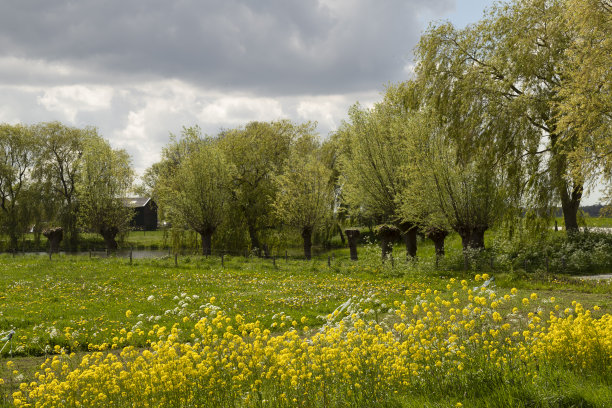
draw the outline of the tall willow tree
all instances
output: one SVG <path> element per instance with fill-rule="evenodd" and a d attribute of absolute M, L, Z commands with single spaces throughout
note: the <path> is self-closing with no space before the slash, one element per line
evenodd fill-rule
<path fill-rule="evenodd" d="M 461 90 L 480 94 L 496 105 L 490 106 L 490 111 L 496 109 L 513 116 L 518 124 L 514 131 L 499 132 L 496 140 L 489 141 L 496 149 L 498 158 L 502 156 L 509 145 L 522 145 L 525 155 L 531 162 L 531 177 L 526 181 L 533 198 L 524 204 L 550 206 L 560 201 L 567 230 L 577 230 L 577 211 L 587 183 L 593 180 L 593 173 L 582 171 L 583 166 L 575 160 L 583 160 L 572 154 L 588 141 L 593 141 L 591 133 L 582 139 L 577 137 L 577 130 L 572 126 L 560 126 L 559 106 L 568 96 L 563 90 L 568 88 L 568 81 L 563 72 L 570 62 L 569 52 L 577 37 L 576 28 L 564 17 L 569 0 L 516 0 L 506 4 L 497 4 L 485 19 L 460 31 L 449 24 L 431 27 L 422 37 L 417 50 L 418 65 L 417 76 L 424 87 L 428 102 L 444 115 L 458 103 L 463 107 Z M 461 89 L 457 84 L 465 83 Z"/>
<path fill-rule="evenodd" d="M 155 199 L 159 206 L 158 210 L 162 219 L 166 219 L 166 210 L 164 193 L 164 189 L 170 184 L 172 179 L 182 164 L 189 156 L 192 153 L 199 149 L 202 142 L 202 138 L 201 129 L 197 126 L 183 127 L 180 135 L 178 136 L 171 133 L 169 143 L 162 148 L 161 159 L 146 170 L 143 176 L 143 185 L 139 188 L 144 192 L 149 194 Z"/>
<path fill-rule="evenodd" d="M 31 127 L 19 124 L 18 125 L 0 124 L 0 224 L 9 238 L 10 247 L 16 250 L 19 239 L 26 230 L 30 221 L 30 208 L 36 203 L 28 199 L 32 196 L 30 189 L 32 182 L 32 174 L 39 151 L 39 144 Z"/>
<path fill-rule="evenodd" d="M 48 122 L 35 126 L 35 130 L 41 143 L 41 154 L 37 166 L 36 174 L 41 183 L 41 187 L 47 192 L 54 208 L 51 221 L 59 222 L 67 236 L 68 249 L 77 250 L 78 240 L 78 216 L 77 183 L 82 170 L 82 158 L 86 141 L 95 137 L 96 131 L 92 128 L 81 129 L 64 125 L 58 122 Z"/>
<path fill-rule="evenodd" d="M 416 227 L 410 222 L 405 222 L 398 212 L 397 196 L 404 188 L 403 180 L 400 174 L 401 167 L 407 160 L 405 153 L 401 148 L 402 141 L 400 133 L 396 129 L 397 122 L 403 121 L 403 113 L 392 98 L 379 103 L 373 109 L 364 109 L 355 104 L 349 111 L 349 122 L 344 124 L 337 132 L 342 146 L 342 154 L 340 160 L 340 166 L 343 182 L 343 195 L 352 210 L 373 218 L 380 224 L 394 224 L 402 230 L 407 250 L 407 256 L 416 256 Z"/>
<path fill-rule="evenodd" d="M 299 125 L 294 124 L 286 120 L 272 122 L 251 122 L 244 127 L 226 131 L 221 134 L 219 142 L 225 156 L 234 169 L 230 180 L 232 204 L 244 218 L 251 243 L 251 248 L 259 251 L 267 249 L 265 238 L 266 232 L 274 227 L 273 211 L 271 204 L 276 194 L 277 186 L 273 180 L 283 167 L 290 153 L 290 147 L 299 135 L 314 133 L 314 125 L 310 123 Z"/>
<path fill-rule="evenodd" d="M 445 252 L 444 245 L 445 239 L 451 229 L 454 219 L 450 218 L 441 205 L 442 192 L 435 183 L 435 175 L 444 169 L 441 165 L 445 163 L 436 163 L 435 156 L 435 126 L 431 117 L 425 112 L 409 111 L 398 130 L 403 135 L 403 141 L 400 148 L 404 150 L 408 160 L 400 166 L 404 187 L 396 198 L 398 213 L 401 217 L 414 223 L 423 234 L 434 242 L 436 256 L 443 256 Z M 396 88 L 401 89 L 403 84 Z"/>
<path fill-rule="evenodd" d="M 568 152 L 568 161 L 573 173 L 578 175 L 583 174 L 601 175 L 608 188 L 610 202 L 612 203 L 612 45 L 612 0 L 567 0 L 564 15 L 568 23 L 576 32 L 574 40 L 566 52 L 569 61 L 561 68 L 565 86 L 560 90 L 559 109 L 559 128 L 562 132 L 563 137 L 576 137 L 575 149 Z"/>
<path fill-rule="evenodd" d="M 82 169 L 76 186 L 78 193 L 80 225 L 101 235 L 105 242 L 107 249 L 113 251 L 117 249 L 118 245 L 115 238 L 121 232 L 126 231 L 133 216 L 132 209 L 124 205 L 122 198 L 126 197 L 132 186 L 133 174 L 130 157 L 126 151 L 112 148 L 108 142 L 97 135 L 92 135 L 86 140 L 82 158 Z"/>
<path fill-rule="evenodd" d="M 312 234 L 332 212 L 332 172 L 318 157 L 319 147 L 312 135 L 306 135 L 298 140 L 291 153 L 288 161 L 282 173 L 276 176 L 274 180 L 278 190 L 273 205 L 276 216 L 284 223 L 299 230 L 303 240 L 304 255 L 306 259 L 311 259 Z"/>
<path fill-rule="evenodd" d="M 210 255 L 212 251 L 212 237 L 218 227 L 223 221 L 227 210 L 230 197 L 229 193 L 230 169 L 214 138 L 199 138 L 199 143 L 192 144 L 189 154 L 184 157 L 174 172 L 169 177 L 160 179 L 158 188 L 160 200 L 167 212 L 169 218 L 175 225 L 185 225 L 197 232 L 201 238 L 203 255 Z"/>

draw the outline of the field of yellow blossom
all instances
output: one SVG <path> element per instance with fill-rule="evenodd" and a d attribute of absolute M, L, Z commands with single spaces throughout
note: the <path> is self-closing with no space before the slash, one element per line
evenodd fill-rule
<path fill-rule="evenodd" d="M 610 294 L 543 290 L 507 287 L 510 279 L 491 280 L 487 274 L 448 278 L 357 263 L 339 262 L 331 268 L 323 261 L 272 264 L 269 260 L 228 259 L 222 268 L 218 259 L 193 259 L 175 268 L 170 260 L 143 261 L 129 266 L 125 260 L 66 258 L 51 261 L 39 258 L 2 259 L 1 296 L 2 330 L 15 330 L 12 342 L 2 352 L 1 384 L 4 404 L 18 406 L 147 407 L 160 406 L 203 407 L 371 407 L 486 407 L 534 407 L 607 406 L 612 400 L 612 316 L 610 312 Z"/>

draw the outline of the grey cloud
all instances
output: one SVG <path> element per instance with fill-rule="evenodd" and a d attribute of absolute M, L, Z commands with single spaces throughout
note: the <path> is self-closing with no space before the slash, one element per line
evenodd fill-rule
<path fill-rule="evenodd" d="M 27 1 L 5 2 L 0 18 L 0 46 L 6 54 L 29 59 L 38 59 L 67 64 L 85 72 L 97 72 L 109 81 L 130 81 L 143 76 L 162 78 L 182 78 L 205 88 L 248 91 L 270 95 L 337 93 L 379 88 L 382 83 L 404 79 L 403 67 L 411 58 L 411 52 L 423 26 L 420 15 L 436 13 L 455 5 L 453 0 L 326 1 L 304 0 L 229 1 L 167 0 L 143 1 L 135 0 Z"/>

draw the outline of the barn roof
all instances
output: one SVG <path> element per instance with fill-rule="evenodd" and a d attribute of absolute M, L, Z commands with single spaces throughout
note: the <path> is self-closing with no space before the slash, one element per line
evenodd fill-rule
<path fill-rule="evenodd" d="M 148 204 L 151 199 L 150 197 L 128 197 L 124 198 L 120 198 L 125 206 L 133 208 L 138 208 L 143 207 Z"/>

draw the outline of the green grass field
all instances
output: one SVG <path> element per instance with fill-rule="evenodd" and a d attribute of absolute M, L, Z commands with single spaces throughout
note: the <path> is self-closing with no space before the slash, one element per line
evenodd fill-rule
<path fill-rule="evenodd" d="M 309 262 L 262 259 L 225 256 L 223 268 L 219 257 L 181 257 L 177 268 L 172 257 L 135 261 L 131 266 L 127 259 L 56 256 L 51 260 L 43 256 L 0 256 L 3 273 L 0 277 L 0 331 L 15 330 L 14 340 L 3 349 L 0 367 L 4 403 L 9 404 L 20 383 L 36 382 L 37 372 L 46 359 L 67 359 L 74 368 L 83 357 L 98 351 L 118 354 L 120 350 L 147 350 L 167 338 L 170 328 L 176 331 L 176 344 L 187 344 L 193 341 L 194 323 L 220 312 L 227 318 L 250 322 L 280 339 L 296 330 L 305 339 L 316 337 L 319 330 L 336 317 L 334 312 L 349 301 L 351 311 L 368 321 L 388 327 L 401 320 L 397 311 L 405 306 L 409 309 L 436 293 L 443 298 L 455 296 L 457 290 L 449 285 L 450 275 L 466 280 L 464 291 L 482 284 L 474 281 L 472 272 L 452 273 L 407 263 L 398 257 L 393 266 L 379 262 L 377 247 L 361 248 L 359 262 L 348 261 L 346 250 L 335 251 L 329 266 L 327 255 Z M 459 398 L 462 389 L 474 380 L 463 376 L 464 385 L 456 384 L 442 389 L 446 394 L 427 396 L 431 385 L 413 384 L 407 388 L 393 388 L 392 406 L 454 406 L 455 402 L 463 401 L 464 406 L 509 406 L 494 402 L 513 392 L 537 400 L 547 392 L 557 395 L 560 401 L 592 401 L 597 405 L 611 394 L 603 390 L 610 379 L 609 372 L 602 377 L 551 365 L 537 374 L 546 379 L 544 383 L 530 380 L 489 396 L 474 392 L 469 398 Z M 514 307 L 525 309 L 525 299 L 539 298 L 529 307 L 543 316 L 574 309 L 577 302 L 596 319 L 612 312 L 612 288 L 609 281 L 583 281 L 561 276 L 546 276 L 496 272 L 495 291 L 501 296 L 516 287 L 516 293 L 495 307 L 502 315 L 515 316 Z M 351 406 L 351 391 L 342 387 L 336 392 L 347 393 L 346 401 L 331 406 Z M 508 318 L 509 324 L 524 327 L 527 313 L 521 318 Z M 280 391 L 273 406 L 293 406 L 293 402 L 284 403 Z M 548 381 L 554 377 L 558 383 L 574 387 L 563 390 Z M 528 406 L 574 406 L 544 404 L 543 400 Z M 335 313 L 349 319 L 348 309 Z M 420 251 L 424 254 L 431 249 L 422 244 Z M 401 394 L 401 389 L 410 390 L 410 394 Z M 259 406 L 243 401 L 243 406 Z M 220 402 L 215 406 L 227 406 Z"/>

